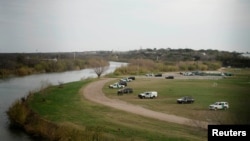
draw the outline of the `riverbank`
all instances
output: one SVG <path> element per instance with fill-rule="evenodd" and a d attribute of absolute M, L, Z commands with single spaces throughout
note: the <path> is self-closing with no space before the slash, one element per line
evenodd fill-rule
<path fill-rule="evenodd" d="M 113 140 L 117 141 L 130 140 L 152 140 L 163 141 L 167 140 L 180 141 L 202 141 L 207 139 L 207 134 L 206 130 L 201 130 L 199 123 L 194 127 L 183 124 L 177 124 L 155 118 L 156 115 L 152 117 L 145 116 L 143 111 L 139 111 L 135 114 L 125 110 L 127 106 L 137 105 L 139 107 L 144 107 L 158 112 L 171 114 L 184 117 L 191 119 L 199 119 L 203 121 L 208 118 L 211 120 L 219 121 L 218 123 L 226 123 L 245 124 L 249 123 L 249 110 L 241 107 L 246 107 L 249 101 L 246 97 L 249 92 L 249 70 L 239 70 L 234 76 L 223 79 L 178 79 L 170 80 L 163 78 L 158 78 L 138 77 L 135 81 L 128 83 L 135 88 L 134 94 L 121 96 L 117 96 L 116 90 L 108 88 L 109 83 L 115 82 L 117 78 L 107 79 L 109 78 L 93 79 L 89 79 L 67 83 L 60 85 L 53 85 L 29 94 L 28 96 L 20 99 L 11 106 L 8 115 L 12 115 L 10 119 L 14 124 L 21 126 L 30 134 L 37 136 L 42 136 L 49 140 L 69 141 L 70 140 Z M 157 89 L 161 97 L 153 100 L 141 100 L 136 98 L 136 94 L 145 89 L 145 85 L 149 89 Z M 230 109 L 225 111 L 209 111 L 206 106 L 215 101 L 222 98 L 230 103 Z M 195 104 L 185 105 L 176 105 L 175 99 L 183 95 L 183 91 L 187 94 L 192 94 L 196 99 Z M 105 101 L 110 104 L 100 103 L 99 99 L 102 99 L 101 102 Z M 104 91 L 106 98 L 102 100 Z M 91 100 L 90 96 L 96 97 Z M 116 107 L 109 106 L 111 104 L 115 105 Z"/>
<path fill-rule="evenodd" d="M 21 98 L 22 97 L 26 97 L 30 91 L 37 91 L 42 89 L 49 85 L 53 85 L 64 84 L 71 82 L 88 79 L 89 78 L 96 78 L 97 76 L 94 72 L 93 74 L 93 69 L 85 69 L 83 70 L 71 71 L 56 73 L 48 73 L 31 75 L 20 77 L 14 77 L 6 79 L 1 79 L 0 88 L 0 135 L 2 140 L 15 141 L 20 141 L 18 140 L 27 141 L 38 141 L 37 137 L 35 139 L 22 130 L 18 128 L 12 128 L 12 126 L 10 126 L 10 122 L 6 113 L 6 112 L 13 104 L 16 100 Z M 104 75 L 112 73 L 116 68 L 126 64 L 127 63 L 115 62 L 110 62 L 110 66 Z"/>
<path fill-rule="evenodd" d="M 44 104 L 50 101 L 49 94 L 52 89 L 66 90 L 68 92 L 66 87 L 59 85 L 61 86 L 52 86 L 44 89 L 38 92 L 29 93 L 27 97 L 24 97 L 17 101 L 8 109 L 7 114 L 11 123 L 11 126 L 15 126 L 24 130 L 32 136 L 37 137 L 41 137 L 46 140 L 53 141 L 67 141 L 72 140 L 77 141 L 84 140 L 88 141 L 97 140 L 107 140 L 107 138 L 103 135 L 101 133 L 102 128 L 98 127 L 99 126 L 94 127 L 90 127 L 78 128 L 73 125 L 65 123 L 58 122 L 46 119 L 41 115 L 35 112 L 32 108 L 33 105 L 32 102 L 34 99 L 38 98 L 39 104 Z M 76 90 L 80 90 L 81 86 L 91 82 L 92 80 L 83 81 L 77 82 L 77 85 L 75 85 Z M 63 104 L 62 101 L 58 103 Z M 47 111 L 49 109 L 43 109 Z M 70 85 L 71 84 L 65 84 Z"/>
<path fill-rule="evenodd" d="M 17 117 L 11 120 L 18 125 L 22 125 L 27 132 L 36 136 L 43 136 L 50 140 L 91 140 L 95 139 L 102 140 L 113 140 L 117 141 L 130 140 L 152 140 L 163 141 L 167 140 L 180 141 L 202 141 L 207 139 L 207 131 L 200 128 L 200 124 L 196 122 L 195 127 L 184 124 L 168 122 L 161 119 L 157 119 L 155 114 L 153 117 L 145 116 L 143 111 L 139 111 L 135 114 L 130 111 L 132 108 L 129 106 L 136 105 L 141 108 L 144 107 L 158 112 L 171 114 L 184 117 L 191 119 L 199 119 L 203 121 L 208 118 L 211 120 L 219 121 L 219 123 L 235 123 L 245 124 L 249 123 L 249 110 L 241 107 L 245 107 L 250 102 L 246 97 L 249 92 L 249 71 L 240 70 L 235 76 L 222 79 L 179 79 L 169 80 L 164 78 L 157 78 L 139 77 L 134 81 L 128 84 L 136 89 L 132 95 L 117 96 L 115 89 L 109 89 L 108 85 L 121 78 L 112 78 L 90 79 L 72 82 L 61 85 L 53 85 L 30 94 L 28 96 L 21 99 L 12 106 L 18 112 L 13 112 L 12 116 Z M 153 100 L 142 100 L 137 98 L 137 93 L 145 89 L 145 85 L 149 89 L 157 89 L 161 97 Z M 225 111 L 209 111 L 206 106 L 215 101 L 222 98 L 230 103 L 230 109 Z M 184 90 L 186 94 L 192 94 L 196 99 L 195 104 L 185 105 L 176 105 L 176 98 L 182 96 Z M 130 107 L 128 112 L 123 109 Z M 101 99 L 101 103 L 97 101 Z M 110 106 L 111 103 L 115 107 Z"/>
<path fill-rule="evenodd" d="M 28 130 L 27 131 L 35 135 L 41 135 L 48 138 L 50 140 L 84 140 L 98 138 L 98 140 L 114 140 L 118 141 L 129 140 L 157 140 L 161 141 L 170 140 L 189 140 L 200 141 L 205 139 L 206 133 L 205 131 L 201 131 L 196 128 L 165 122 L 162 125 L 162 121 L 156 120 L 152 120 L 151 118 L 143 117 L 103 106 L 89 101 L 84 98 L 80 92 L 84 87 L 96 80 L 85 80 L 87 81 L 82 81 L 64 84 L 63 87 L 53 86 L 33 94 L 23 101 L 29 104 L 23 104 L 29 106 L 33 112 L 39 114 L 40 120 L 36 119 L 32 120 L 32 115 L 27 114 L 19 117 L 26 117 L 26 120 L 21 120 Z M 29 112 L 21 112 L 25 114 Z M 32 129 L 27 127 L 34 127 Z M 182 131 L 181 135 L 178 134 Z M 21 107 L 20 105 L 16 107 Z"/>

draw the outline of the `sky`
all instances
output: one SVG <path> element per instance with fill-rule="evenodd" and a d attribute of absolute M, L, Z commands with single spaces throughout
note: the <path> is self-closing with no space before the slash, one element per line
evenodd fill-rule
<path fill-rule="evenodd" d="M 182 49 L 187 48 L 196 50 L 205 49 L 210 49 L 223 51 L 250 52 L 250 0 L 0 0 L 0 53 L 19 52 L 72 52 L 95 51 L 124 51 L 144 49 L 163 49 L 161 48 Z"/>

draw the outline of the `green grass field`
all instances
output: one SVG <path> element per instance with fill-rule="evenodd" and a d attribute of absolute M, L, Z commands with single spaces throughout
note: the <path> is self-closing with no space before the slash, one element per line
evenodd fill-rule
<path fill-rule="evenodd" d="M 249 123 L 249 111 L 246 107 L 250 101 L 248 97 L 250 90 L 250 77 L 249 72 L 237 71 L 234 76 L 226 79 L 218 80 L 178 80 L 156 79 L 138 79 L 128 84 L 135 89 L 133 94 L 118 96 L 116 95 L 117 89 L 110 89 L 107 87 L 111 82 L 105 85 L 103 90 L 108 97 L 119 99 L 135 104 L 141 105 L 146 108 L 166 113 L 173 114 L 190 118 L 204 120 L 211 120 L 222 123 Z M 88 101 L 79 93 L 80 89 L 91 82 L 97 80 L 85 80 L 65 84 L 62 88 L 57 86 L 53 86 L 41 92 L 36 93 L 29 102 L 30 107 L 36 112 L 44 118 L 60 125 L 63 125 L 82 130 L 91 129 L 101 130 L 102 133 L 111 140 L 129 140 L 164 141 L 168 140 L 173 141 L 202 141 L 207 140 L 207 131 L 198 128 L 175 124 L 156 120 L 124 112 Z M 229 101 L 230 107 L 227 111 L 208 111 L 208 105 L 217 101 L 223 101 Z M 139 99 L 136 94 L 148 90 L 157 90 L 160 96 L 156 99 Z M 176 99 L 185 95 L 192 95 L 196 101 L 192 104 L 176 104 Z"/>
<path fill-rule="evenodd" d="M 137 78 L 134 82 L 129 82 L 127 87 L 131 87 L 135 90 L 133 94 L 125 94 L 121 96 L 117 96 L 117 90 L 108 88 L 109 83 L 102 89 L 108 97 L 113 98 L 124 100 L 137 105 L 141 105 L 146 108 L 166 113 L 185 117 L 195 119 L 223 124 L 244 124 L 249 123 L 250 115 L 250 110 L 248 109 L 250 101 L 249 97 L 250 93 L 250 75 L 249 71 L 243 70 L 234 70 L 235 75 L 231 77 L 227 77 L 223 79 L 215 80 L 202 80 L 188 79 L 180 80 L 160 78 Z M 214 111 L 208 110 L 208 106 L 217 101 L 225 101 L 229 102 L 230 108 L 225 111 Z M 158 91 L 158 98 L 154 99 L 140 99 L 136 96 L 142 92 L 151 90 Z M 192 104 L 177 104 L 176 99 L 183 96 L 193 96 L 196 102 Z"/>
<path fill-rule="evenodd" d="M 220 122 L 214 120 L 219 120 L 223 123 L 241 123 L 248 122 L 249 117 L 248 116 L 249 109 L 246 108 L 250 100 L 248 97 L 250 91 L 249 82 L 243 79 L 229 79 L 215 80 L 177 80 L 155 79 L 146 79 L 142 78 L 129 83 L 128 87 L 132 87 L 134 90 L 134 94 L 126 94 L 119 96 L 116 94 L 117 90 L 107 88 L 106 86 L 104 89 L 105 93 L 111 98 L 115 98 L 130 102 L 137 105 L 141 105 L 146 108 L 166 113 L 171 114 L 182 116 L 194 119 L 205 120 L 212 120 L 216 122 Z M 208 110 L 208 105 L 218 101 L 225 101 L 229 102 L 230 106 L 229 110 L 223 111 L 214 111 Z M 158 91 L 158 98 L 154 99 L 140 99 L 136 96 L 142 92 L 151 90 Z M 186 95 L 195 97 L 195 102 L 192 104 L 177 104 L 176 99 Z M 222 119 L 213 119 L 212 117 L 216 116 L 218 113 Z M 238 117 L 239 114 L 241 120 L 235 121 Z"/>

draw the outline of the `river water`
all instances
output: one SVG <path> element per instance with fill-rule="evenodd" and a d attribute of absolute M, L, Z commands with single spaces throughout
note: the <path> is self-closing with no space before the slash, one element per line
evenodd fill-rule
<path fill-rule="evenodd" d="M 25 96 L 31 91 L 35 91 L 40 89 L 48 84 L 57 85 L 60 83 L 66 83 L 88 78 L 95 78 L 98 76 L 94 73 L 93 69 L 82 69 L 84 70 L 75 71 L 71 71 L 59 73 L 40 74 L 21 77 L 17 77 L 3 80 L 0 80 L 0 140 L 7 141 L 33 141 L 38 140 L 31 137 L 21 130 L 10 128 L 8 118 L 6 114 L 6 112 L 13 102 L 14 102 L 18 99 Z M 110 62 L 110 64 L 109 69 L 104 73 L 106 74 L 114 72 L 115 69 L 122 66 L 123 65 L 127 65 L 127 63 L 115 62 Z"/>

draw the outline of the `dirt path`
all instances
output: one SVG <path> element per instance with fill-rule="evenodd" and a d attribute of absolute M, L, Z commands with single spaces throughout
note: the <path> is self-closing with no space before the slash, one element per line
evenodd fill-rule
<path fill-rule="evenodd" d="M 199 127 L 207 129 L 207 127 L 208 123 L 206 122 L 201 121 L 197 121 L 190 119 L 173 115 L 171 115 L 146 109 L 140 106 L 131 104 L 117 99 L 111 99 L 105 96 L 103 92 L 102 93 L 102 89 L 105 83 L 110 81 L 114 79 L 110 78 L 104 78 L 97 81 L 93 82 L 86 86 L 82 91 L 83 95 L 89 100 L 98 103 L 114 108 L 143 116 L 160 120 L 170 122 L 187 125 Z"/>

